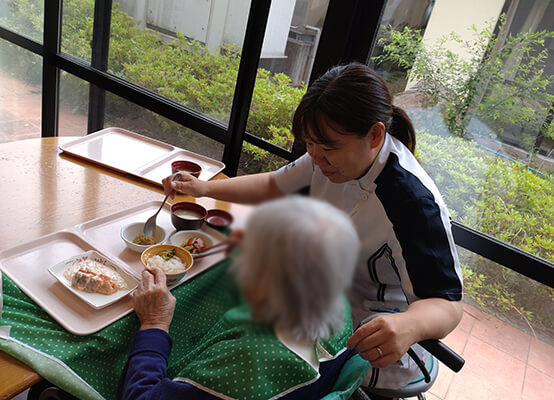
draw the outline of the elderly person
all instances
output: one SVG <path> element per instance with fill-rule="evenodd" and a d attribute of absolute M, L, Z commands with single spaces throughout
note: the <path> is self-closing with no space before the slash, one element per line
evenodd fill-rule
<path fill-rule="evenodd" d="M 359 252 L 358 236 L 348 216 L 327 203 L 308 198 L 291 197 L 263 204 L 255 210 L 246 226 L 241 252 L 231 269 L 245 301 L 229 310 L 203 336 L 186 356 L 176 355 L 187 360 L 171 380 L 166 373 L 173 341 L 168 333 L 175 306 L 175 299 L 167 288 L 164 274 L 158 269 L 143 272 L 142 280 L 133 297 L 134 307 L 141 323 L 140 329 L 135 335 L 127 364 L 120 379 L 118 397 L 125 399 L 166 398 L 208 399 L 217 398 L 319 398 L 329 392 L 347 356 L 346 343 L 352 332 L 349 311 L 342 295 L 351 282 Z"/>

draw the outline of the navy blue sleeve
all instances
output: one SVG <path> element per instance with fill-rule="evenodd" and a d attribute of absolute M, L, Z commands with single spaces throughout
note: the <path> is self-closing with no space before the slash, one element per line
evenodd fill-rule
<path fill-rule="evenodd" d="M 133 339 L 129 358 L 120 378 L 117 393 L 117 398 L 127 400 L 166 399 L 174 399 L 179 398 L 197 400 L 212 400 L 217 398 L 210 394 L 201 390 L 190 384 L 183 382 L 174 382 L 166 377 L 167 364 L 173 341 L 167 332 L 157 329 L 148 329 L 137 332 Z"/>
<path fill-rule="evenodd" d="M 385 166 L 376 181 L 377 185 L 376 194 L 384 208 L 388 218 L 393 226 L 394 233 L 402 249 L 402 255 L 414 294 L 420 299 L 438 297 L 453 301 L 459 301 L 462 297 L 462 283 L 458 274 L 459 266 L 454 245 L 449 239 L 452 235 L 450 223 L 442 220 L 441 207 L 430 190 L 421 182 L 419 178 L 403 168 L 398 161 L 398 156 L 391 153 Z M 407 299 L 411 301 L 408 291 L 403 283 Z"/>

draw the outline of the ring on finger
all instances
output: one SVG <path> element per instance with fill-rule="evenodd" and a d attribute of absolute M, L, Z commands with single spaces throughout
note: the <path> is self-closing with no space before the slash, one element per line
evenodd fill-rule
<path fill-rule="evenodd" d="M 382 350 L 377 346 L 376 345 L 376 349 L 379 355 L 379 358 L 383 358 L 384 355 L 383 354 Z"/>

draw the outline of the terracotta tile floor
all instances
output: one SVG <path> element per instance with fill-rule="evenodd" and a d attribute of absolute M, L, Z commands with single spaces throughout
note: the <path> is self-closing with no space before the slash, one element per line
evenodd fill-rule
<path fill-rule="evenodd" d="M 443 341 L 464 357 L 467 362 L 461 372 L 455 374 L 444 367 L 440 370 L 438 379 L 430 391 L 429 399 L 453 400 L 472 399 L 521 399 L 554 400 L 554 347 L 529 335 L 518 329 L 465 303 L 463 322 Z"/>
<path fill-rule="evenodd" d="M 437 380 L 427 395 L 428 400 L 510 400 L 514 399 L 537 400 L 554 400 L 554 347 L 531 336 L 471 306 L 466 304 L 463 319 L 457 328 L 443 341 L 464 357 L 467 363 L 460 373 L 455 374 L 442 365 Z M 40 136 L 41 122 L 41 91 L 22 83 L 0 72 L 0 142 L 20 140 Z M 80 136 L 85 134 L 87 122 L 85 116 L 73 115 L 67 107 L 60 106 L 60 136 Z"/>

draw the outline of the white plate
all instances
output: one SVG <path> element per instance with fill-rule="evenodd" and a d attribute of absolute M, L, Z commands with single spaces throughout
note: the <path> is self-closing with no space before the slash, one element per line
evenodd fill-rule
<path fill-rule="evenodd" d="M 138 280 L 134 277 L 125 271 L 111 260 L 105 256 L 93 250 L 73 256 L 47 269 L 56 279 L 77 296 L 95 309 L 99 309 L 107 306 L 121 299 L 134 290 L 138 285 Z M 73 287 L 70 281 L 65 278 L 64 273 L 66 270 L 85 257 L 99 262 L 119 273 L 127 284 L 128 288 L 124 290 L 119 290 L 115 293 L 108 295 L 96 293 L 90 293 L 79 290 Z"/>

